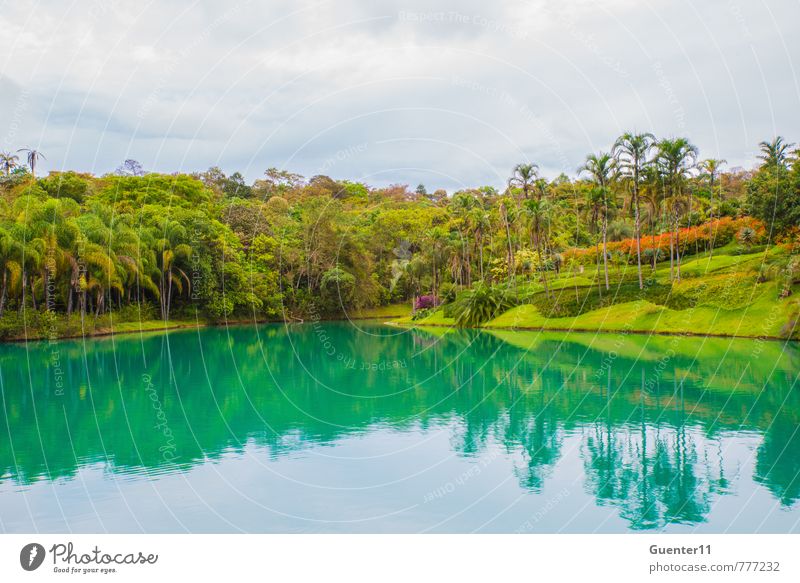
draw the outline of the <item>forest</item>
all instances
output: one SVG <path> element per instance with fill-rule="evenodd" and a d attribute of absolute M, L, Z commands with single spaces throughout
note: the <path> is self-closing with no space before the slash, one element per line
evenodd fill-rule
<path fill-rule="evenodd" d="M 382 187 L 320 175 L 307 178 L 283 169 L 270 168 L 250 185 L 238 171 L 228 176 L 218 167 L 192 174 L 146 172 L 136 160 L 126 160 L 115 172 L 102 176 L 70 171 L 37 175 L 44 153 L 31 149 L 0 153 L 0 339 L 61 337 L 198 322 L 287 320 L 383 315 L 382 306 L 407 306 L 405 321 L 454 324 L 463 327 L 482 326 L 510 311 L 523 315 L 508 326 L 524 326 L 533 309 L 537 312 L 529 327 L 539 327 L 546 318 L 575 318 L 640 299 L 673 311 L 705 306 L 721 310 L 759 305 L 766 309 L 780 308 L 768 336 L 791 337 L 796 334 L 800 272 L 800 165 L 794 145 L 779 137 L 759 143 L 760 163 L 755 169 L 729 168 L 725 160 L 704 158 L 688 139 L 626 133 L 605 151 L 589 154 L 571 176 L 544 177 L 535 163 L 510 164 L 508 181 L 502 187 L 480 186 L 451 193 L 400 184 Z M 729 333 L 720 319 L 720 334 Z"/>

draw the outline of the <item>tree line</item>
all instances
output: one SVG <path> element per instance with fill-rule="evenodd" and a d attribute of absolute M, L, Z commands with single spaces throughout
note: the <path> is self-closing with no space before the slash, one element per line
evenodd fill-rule
<path fill-rule="evenodd" d="M 648 133 L 625 133 L 607 150 L 588 155 L 574 178 L 563 175 L 547 180 L 533 161 L 516 165 L 503 189 L 485 186 L 449 193 L 399 185 L 380 188 L 321 175 L 308 178 L 273 167 L 249 185 L 238 171 L 228 176 L 217 167 L 193 175 L 148 173 L 135 160 L 127 160 L 112 174 L 100 177 L 72 171 L 36 176 L 43 154 L 35 149 L 0 154 L 0 317 L 16 325 L 29 313 L 45 319 L 57 313 L 84 320 L 115 312 L 121 317 L 165 320 L 198 315 L 214 320 L 238 317 L 303 318 L 311 314 L 330 316 L 425 295 L 445 301 L 461 290 L 490 286 L 515 287 L 519 281 L 538 279 L 549 296 L 548 279 L 565 267 L 565 258 L 594 270 L 602 287 L 609 289 L 609 262 L 620 261 L 636 266 L 636 281 L 641 289 L 655 264 L 669 260 L 671 279 L 680 281 L 682 257 L 701 250 L 696 240 L 687 244 L 682 235 L 686 228 L 715 225 L 724 217 L 758 219 L 765 228 L 739 237 L 797 244 L 800 219 L 800 166 L 796 150 L 781 137 L 760 144 L 761 162 L 754 170 L 726 170 L 725 160 L 700 158 L 698 149 L 686 138 L 659 139 Z M 626 256 L 615 258 L 609 247 L 623 239 L 633 241 Z M 710 253 L 720 244 L 711 233 L 701 249 Z M 569 254 L 577 248 L 594 252 Z"/>

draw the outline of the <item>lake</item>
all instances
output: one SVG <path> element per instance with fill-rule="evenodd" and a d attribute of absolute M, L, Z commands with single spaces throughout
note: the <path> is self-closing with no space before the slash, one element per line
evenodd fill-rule
<path fill-rule="evenodd" d="M 375 322 L 357 321 L 213 328 L 47 343 L 0 345 L 2 420 L 0 443 L 0 532 L 476 532 L 586 533 L 647 532 L 800 532 L 800 351 L 795 343 L 735 339 L 499 331 L 407 330 Z"/>

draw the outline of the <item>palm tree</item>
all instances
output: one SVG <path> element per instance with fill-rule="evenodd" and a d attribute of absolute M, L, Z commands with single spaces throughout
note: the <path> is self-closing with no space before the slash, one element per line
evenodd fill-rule
<path fill-rule="evenodd" d="M 764 141 L 760 142 L 759 146 L 762 154 L 757 157 L 763 161 L 762 166 L 770 168 L 786 168 L 787 162 L 789 158 L 790 151 L 794 144 L 786 143 L 781 136 L 777 136 L 770 142 Z"/>
<path fill-rule="evenodd" d="M 161 275 L 159 289 L 162 319 L 168 320 L 169 318 L 173 288 L 177 288 L 178 294 L 182 294 L 183 286 L 182 282 L 185 282 L 191 295 L 191 282 L 185 271 L 178 266 L 179 263 L 186 263 L 191 259 L 192 248 L 186 243 L 187 237 L 186 229 L 177 221 L 166 219 L 161 228 L 161 239 L 157 241 L 157 261 Z"/>
<path fill-rule="evenodd" d="M 579 173 L 586 173 L 590 175 L 591 180 L 595 183 L 597 188 L 596 193 L 602 200 L 602 228 L 603 258 L 606 291 L 610 289 L 608 272 L 607 249 L 607 237 L 610 191 L 609 186 L 616 177 L 617 170 L 615 160 L 610 153 L 601 152 L 597 155 L 593 154 L 588 155 L 584 164 L 578 170 Z"/>
<path fill-rule="evenodd" d="M 440 226 L 436 226 L 425 233 L 425 239 L 427 251 L 430 256 L 431 263 L 432 277 L 431 292 L 434 297 L 438 299 L 438 291 L 439 271 L 446 260 L 443 253 L 446 243 L 447 237 L 447 233 L 444 227 Z"/>
<path fill-rule="evenodd" d="M 709 186 L 713 195 L 713 190 L 716 183 L 716 180 L 721 171 L 721 167 L 727 163 L 727 161 L 723 159 L 716 159 L 710 158 L 702 161 L 698 164 L 698 168 L 705 173 L 705 175 L 709 180 Z"/>
<path fill-rule="evenodd" d="M 484 235 L 491 232 L 491 218 L 479 202 L 475 209 L 471 212 L 470 221 L 474 235 L 475 245 L 478 252 L 480 279 L 484 280 Z"/>
<path fill-rule="evenodd" d="M 35 169 L 36 165 L 40 159 L 47 159 L 39 150 L 28 148 L 23 148 L 17 151 L 20 152 L 27 152 L 27 161 L 31 171 L 32 176 L 35 180 Z"/>
<path fill-rule="evenodd" d="M 455 194 L 452 201 L 453 213 L 458 220 L 456 224 L 461 242 L 459 253 L 461 257 L 466 278 L 466 284 L 469 288 L 472 282 L 470 247 L 470 235 L 473 231 L 472 224 L 472 214 L 475 209 L 479 207 L 480 203 L 471 193 L 464 191 Z"/>
<path fill-rule="evenodd" d="M 663 190 L 662 184 L 663 178 L 657 165 L 655 164 L 649 164 L 643 168 L 643 179 L 642 188 L 640 191 L 640 201 L 646 204 L 646 210 L 651 237 L 651 242 L 652 252 L 650 256 L 653 259 L 652 268 L 654 272 L 659 254 L 656 250 L 656 238 L 657 224 L 660 214 Z"/>
<path fill-rule="evenodd" d="M 727 164 L 727 160 L 710 158 L 700 162 L 697 167 L 709 178 L 710 198 L 710 217 L 713 221 L 714 190 L 716 181 L 723 165 Z M 714 240 L 716 233 L 712 233 L 709 243 L 709 261 L 713 255 Z M 722 191 L 720 188 L 720 201 L 722 201 Z"/>
<path fill-rule="evenodd" d="M 538 165 L 531 163 L 521 163 L 514 167 L 512 176 L 508 181 L 509 188 L 517 188 L 521 189 L 525 199 L 529 199 L 529 193 L 533 188 L 535 183 L 539 178 L 538 173 L 539 169 Z"/>
<path fill-rule="evenodd" d="M 637 265 L 639 284 L 640 289 L 643 289 L 643 280 L 641 266 L 641 239 L 639 194 L 642 171 L 647 162 L 648 155 L 655 142 L 655 137 L 649 133 L 641 133 L 637 134 L 625 133 L 617 139 L 613 147 L 613 151 L 620 168 L 632 181 L 632 186 L 634 213 L 634 236 L 636 240 L 637 252 Z"/>
<path fill-rule="evenodd" d="M 2 152 L 0 155 L 0 166 L 5 172 L 6 176 L 9 176 L 12 170 L 18 166 L 19 157 L 9 152 Z"/>
<path fill-rule="evenodd" d="M 546 200 L 531 199 L 525 201 L 525 211 L 531 222 L 535 248 L 538 256 L 542 274 L 542 279 L 546 297 L 550 296 L 548 287 L 546 271 L 545 252 L 542 245 L 542 225 L 549 219 L 549 206 Z"/>
<path fill-rule="evenodd" d="M 3 315 L 8 296 L 8 292 L 9 284 L 13 285 L 20 279 L 22 270 L 21 265 L 21 258 L 23 255 L 23 246 L 18 239 L 15 232 L 4 228 L 0 228 L 0 269 L 2 269 L 2 288 L 0 291 L 0 316 Z"/>
<path fill-rule="evenodd" d="M 668 197 L 673 214 L 674 248 L 672 230 L 670 236 L 670 248 L 671 278 L 677 275 L 677 280 L 680 280 L 680 252 L 679 229 L 680 209 L 684 206 L 683 195 L 683 188 L 690 171 L 695 166 L 698 155 L 698 149 L 685 138 L 678 138 L 674 139 L 664 139 L 658 142 L 657 146 L 658 150 L 657 160 L 668 190 Z M 672 266 L 677 265 L 676 273 Z"/>

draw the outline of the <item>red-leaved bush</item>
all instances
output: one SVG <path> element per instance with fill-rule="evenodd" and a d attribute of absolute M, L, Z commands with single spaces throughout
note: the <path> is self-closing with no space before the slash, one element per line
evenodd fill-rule
<path fill-rule="evenodd" d="M 415 306 L 415 310 L 428 309 L 436 307 L 437 303 L 436 298 L 432 295 L 425 295 L 416 297 Z"/>

